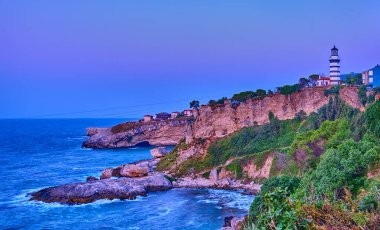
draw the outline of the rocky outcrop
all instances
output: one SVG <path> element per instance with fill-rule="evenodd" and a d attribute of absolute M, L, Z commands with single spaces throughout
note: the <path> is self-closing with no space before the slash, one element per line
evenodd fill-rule
<path fill-rule="evenodd" d="M 159 148 L 155 148 L 151 150 L 150 151 L 151 155 L 155 158 L 161 158 L 165 156 L 166 156 L 166 155 L 168 152 L 166 148 L 164 147 L 157 147 Z"/>
<path fill-rule="evenodd" d="M 83 143 L 83 147 L 90 148 L 112 148 L 131 147 L 142 144 L 147 145 L 165 146 L 176 145 L 181 139 L 185 138 L 188 127 L 190 122 L 188 118 L 185 119 L 176 119 L 164 121 L 144 122 L 130 122 L 118 125 L 111 128 L 87 128 L 87 135 L 91 137 Z"/>
<path fill-rule="evenodd" d="M 180 188 L 211 188 L 215 189 L 238 190 L 244 190 L 246 194 L 247 193 L 252 194 L 257 194 L 260 190 L 261 185 L 257 184 L 252 181 L 245 183 L 241 180 L 237 180 L 229 178 L 229 177 L 221 179 L 216 180 L 199 177 L 193 178 L 195 177 L 182 177 L 184 178 L 180 178 L 175 181 L 173 181 L 173 187 Z"/>
<path fill-rule="evenodd" d="M 246 223 L 248 218 L 248 216 L 239 217 L 233 216 L 228 216 L 230 217 L 225 217 L 224 222 L 224 226 L 223 224 L 222 230 L 243 230 L 244 228 L 244 223 Z"/>
<path fill-rule="evenodd" d="M 128 165 L 124 165 L 120 171 L 120 175 L 124 177 L 140 177 L 148 175 L 149 169 L 148 167 L 143 167 L 138 165 L 130 164 L 126 164 Z"/>
<path fill-rule="evenodd" d="M 113 169 L 111 168 L 107 168 L 103 170 L 101 174 L 100 179 L 107 179 L 111 178 L 113 173 Z"/>
<path fill-rule="evenodd" d="M 136 178 L 130 178 L 126 177 L 115 179 L 109 179 L 90 181 L 82 183 L 69 184 L 55 187 L 47 188 L 41 190 L 30 194 L 32 196 L 30 200 L 35 200 L 50 203 L 55 202 L 67 204 L 81 204 L 93 202 L 102 199 L 107 199 L 111 200 L 116 199 L 134 199 L 138 196 L 145 196 L 148 192 L 168 190 L 172 188 L 172 183 L 161 174 L 154 174 L 149 176 Z"/>

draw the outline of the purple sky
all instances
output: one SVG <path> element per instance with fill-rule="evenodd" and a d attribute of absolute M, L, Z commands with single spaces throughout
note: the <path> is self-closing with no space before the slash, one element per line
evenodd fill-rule
<path fill-rule="evenodd" d="M 111 1 L 45 0 L 28 1 L 12 0 L 0 0 L 0 118 L 61 117 L 139 117 L 144 114 L 185 109 L 191 99 L 200 99 L 202 103 L 245 90 L 273 89 L 277 86 L 296 82 L 299 77 L 317 73 L 328 73 L 328 59 L 330 50 L 335 43 L 340 50 L 342 72 L 360 72 L 380 63 L 380 1 L 356 1 L 350 0 L 316 1 L 141 1 Z"/>

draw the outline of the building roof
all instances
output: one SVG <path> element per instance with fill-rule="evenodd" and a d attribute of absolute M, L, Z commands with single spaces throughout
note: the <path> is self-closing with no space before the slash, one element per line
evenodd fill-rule
<path fill-rule="evenodd" d="M 338 50 L 335 45 L 334 46 L 331 50 Z"/>
<path fill-rule="evenodd" d="M 320 75 L 319 80 L 330 80 L 330 77 L 322 76 L 321 77 Z"/>

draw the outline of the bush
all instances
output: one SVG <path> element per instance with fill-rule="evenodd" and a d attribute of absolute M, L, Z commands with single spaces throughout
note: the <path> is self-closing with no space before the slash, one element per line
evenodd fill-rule
<path fill-rule="evenodd" d="M 376 101 L 376 102 L 368 107 L 365 113 L 365 121 L 367 129 L 377 137 L 380 137 L 380 101 Z"/>
<path fill-rule="evenodd" d="M 304 188 L 310 185 L 314 186 L 315 195 L 322 197 L 327 197 L 331 199 L 342 198 L 344 194 L 345 196 L 344 189 L 346 186 L 354 195 L 358 194 L 360 188 L 363 187 L 366 178 L 364 177 L 369 165 L 379 162 L 380 147 L 371 142 L 365 141 L 356 142 L 352 140 L 347 140 L 336 148 L 329 148 L 321 157 L 320 162 L 314 171 L 311 171 L 302 181 Z"/>
<path fill-rule="evenodd" d="M 261 152 L 275 148 L 289 146 L 295 137 L 297 128 L 299 127 L 300 121 L 292 120 L 281 121 L 276 118 L 272 118 L 269 124 L 258 126 L 244 128 L 229 136 L 213 143 L 209 146 L 207 155 L 211 166 L 217 166 L 226 162 L 230 158 L 236 156 L 241 156 Z"/>
<path fill-rule="evenodd" d="M 324 92 L 324 94 L 326 97 L 330 95 L 339 95 L 339 92 L 341 88 L 341 86 L 337 85 L 338 86 L 333 86 L 329 89 L 326 89 Z"/>
<path fill-rule="evenodd" d="M 364 107 L 366 105 L 368 100 L 367 95 L 367 93 L 366 86 L 361 86 L 360 88 L 359 86 L 358 93 L 358 97 Z"/>

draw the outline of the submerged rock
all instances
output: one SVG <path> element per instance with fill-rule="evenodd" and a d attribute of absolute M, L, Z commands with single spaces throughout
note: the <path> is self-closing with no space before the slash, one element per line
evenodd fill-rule
<path fill-rule="evenodd" d="M 107 199 L 111 200 L 116 199 L 134 199 L 138 196 L 145 196 L 148 192 L 168 190 L 172 188 L 172 183 L 161 174 L 156 174 L 150 176 L 135 178 L 129 178 L 127 177 L 115 179 L 106 179 L 87 182 L 70 184 L 47 188 L 38 191 L 30 194 L 32 196 L 30 200 L 36 200 L 50 203 L 55 202 L 67 204 L 79 204 L 90 203 L 102 199 Z"/>
<path fill-rule="evenodd" d="M 88 176 L 90 177 L 87 177 L 86 182 L 95 181 L 100 180 L 97 178 L 92 176 Z"/>
<path fill-rule="evenodd" d="M 120 171 L 120 175 L 126 177 L 140 177 L 148 175 L 149 171 L 149 169 L 150 168 L 137 165 L 131 164 L 126 164 L 128 165 L 124 165 L 122 169 Z"/>
<path fill-rule="evenodd" d="M 168 152 L 166 148 L 164 147 L 157 147 L 159 148 L 155 148 L 151 150 L 150 151 L 151 155 L 155 158 L 161 158 L 165 156 L 166 156 L 166 155 Z"/>

